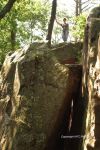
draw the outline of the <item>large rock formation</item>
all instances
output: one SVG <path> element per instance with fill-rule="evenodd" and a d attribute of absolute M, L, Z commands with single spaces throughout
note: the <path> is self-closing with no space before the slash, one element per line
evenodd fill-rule
<path fill-rule="evenodd" d="M 83 147 L 84 150 L 100 150 L 100 122 L 99 118 L 100 114 L 100 7 L 93 10 L 87 20 L 87 25 L 85 31 L 85 36 L 83 54 L 83 86 L 82 90 L 84 98 L 82 98 L 81 91 L 81 85 L 82 69 L 81 65 L 75 64 L 79 61 L 77 61 L 78 55 L 81 51 L 76 51 L 77 47 L 73 44 L 58 45 L 50 50 L 44 43 L 36 43 L 32 44 L 29 48 L 17 51 L 12 54 L 10 52 L 7 56 L 1 70 L 0 79 L 0 148 L 3 150 L 70 150 L 79 150 L 80 139 L 63 139 L 64 135 L 81 135 L 82 125 L 82 120 L 84 109 L 84 105 L 87 106 L 86 114 L 85 118 L 86 122 L 85 133 L 85 137 Z M 77 48 L 81 49 L 80 43 L 77 43 L 79 47 Z M 66 63 L 70 63 L 70 64 L 62 65 Z"/>
<path fill-rule="evenodd" d="M 69 132 L 70 124 L 70 116 L 72 99 L 75 101 L 74 99 L 77 99 L 77 93 L 80 89 L 81 77 L 82 70 L 81 65 L 67 65 L 65 66 L 60 64 L 59 62 L 46 46 L 45 44 L 38 43 L 30 46 L 30 48 L 16 51 L 13 54 L 9 53 L 6 58 L 1 71 L 0 102 L 0 141 L 2 150 L 57 150 L 63 150 L 64 139 L 61 139 L 61 135 L 65 135 Z"/>
<path fill-rule="evenodd" d="M 84 71 L 83 78 L 83 91 L 88 108 L 87 107 L 86 118 L 86 129 L 85 134 L 84 150 L 100 150 L 100 111 L 100 7 L 98 7 L 94 9 L 93 10 L 88 18 L 88 20 L 85 32 L 85 38 L 83 56 L 83 73 Z"/>

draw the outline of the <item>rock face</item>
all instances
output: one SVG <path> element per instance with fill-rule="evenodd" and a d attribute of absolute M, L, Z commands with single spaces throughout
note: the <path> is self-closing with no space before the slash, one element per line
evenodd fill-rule
<path fill-rule="evenodd" d="M 63 150 L 64 146 L 64 142 L 60 135 L 68 133 L 70 121 L 71 102 L 74 94 L 75 95 L 79 89 L 81 80 L 82 67 L 79 65 L 74 66 L 69 65 L 65 66 L 60 64 L 56 58 L 51 54 L 45 44 L 38 43 L 30 46 L 30 48 L 16 51 L 13 54 L 9 54 L 6 58 L 1 71 L 1 75 L 0 98 L 0 141 L 2 150 L 57 150 Z"/>
<path fill-rule="evenodd" d="M 86 132 L 85 130 L 86 136 L 84 144 L 84 150 L 100 150 L 100 7 L 96 7 L 91 13 L 88 19 L 89 19 L 86 27 L 85 34 L 85 38 L 83 56 L 83 73 L 84 71 L 83 78 L 83 91 L 85 98 L 87 102 L 87 106 L 88 106 L 86 114 Z"/>
<path fill-rule="evenodd" d="M 57 45 L 55 49 L 55 46 L 51 52 L 57 57 L 58 61 L 60 61 L 60 63 L 65 64 L 71 64 L 80 63 L 81 57 L 81 51 L 83 47 L 83 43 L 81 42 L 75 42 L 77 43 L 72 43 L 64 44 L 62 43 Z"/>

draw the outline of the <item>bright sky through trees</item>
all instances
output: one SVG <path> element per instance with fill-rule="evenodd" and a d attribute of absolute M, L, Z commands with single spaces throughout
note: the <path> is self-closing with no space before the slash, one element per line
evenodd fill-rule
<path fill-rule="evenodd" d="M 73 15 L 75 12 L 75 8 L 74 10 L 75 5 L 75 1 L 73 0 L 57 0 L 58 4 L 58 9 L 63 10 L 67 10 L 69 15 Z M 90 9 L 89 10 L 93 9 L 92 8 L 97 6 L 100 5 L 100 0 L 95 0 L 95 4 L 91 5 Z M 87 1 L 88 0 L 83 0 L 83 2 Z M 52 2 L 52 0 L 49 1 Z M 93 1 L 94 3 L 94 0 Z"/>

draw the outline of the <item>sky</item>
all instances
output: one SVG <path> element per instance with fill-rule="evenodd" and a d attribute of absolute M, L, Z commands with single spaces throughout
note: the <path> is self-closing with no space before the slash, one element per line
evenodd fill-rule
<path fill-rule="evenodd" d="M 58 9 L 63 10 L 67 10 L 69 15 L 71 15 L 75 12 L 74 5 L 75 7 L 75 3 L 74 0 L 57 0 L 58 8 Z M 100 5 L 100 0 L 95 0 L 96 4 L 95 5 L 91 5 L 90 11 L 93 7 L 94 7 L 98 5 Z M 86 1 L 88 0 L 81 0 L 85 2 Z M 51 0 L 50 0 L 51 2 L 53 1 Z"/>
<path fill-rule="evenodd" d="M 71 14 L 72 14 L 73 10 L 74 0 L 59 0 L 57 1 L 58 7 L 58 9 L 63 10 L 68 10 L 68 13 Z"/>

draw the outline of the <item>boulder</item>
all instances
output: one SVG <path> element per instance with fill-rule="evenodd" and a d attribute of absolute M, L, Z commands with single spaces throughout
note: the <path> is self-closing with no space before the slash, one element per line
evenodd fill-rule
<path fill-rule="evenodd" d="M 79 89 L 80 84 L 81 80 L 82 66 L 80 65 L 62 65 L 57 59 L 50 51 L 44 43 L 33 43 L 29 48 L 25 49 L 18 50 L 14 53 L 10 53 L 7 55 L 1 70 L 1 74 L 0 97 L 0 141 L 2 149 L 3 150 L 60 150 L 64 148 L 64 140 L 60 138 L 62 134 L 67 134 L 69 129 L 70 117 L 71 104 L 73 96 Z"/>

